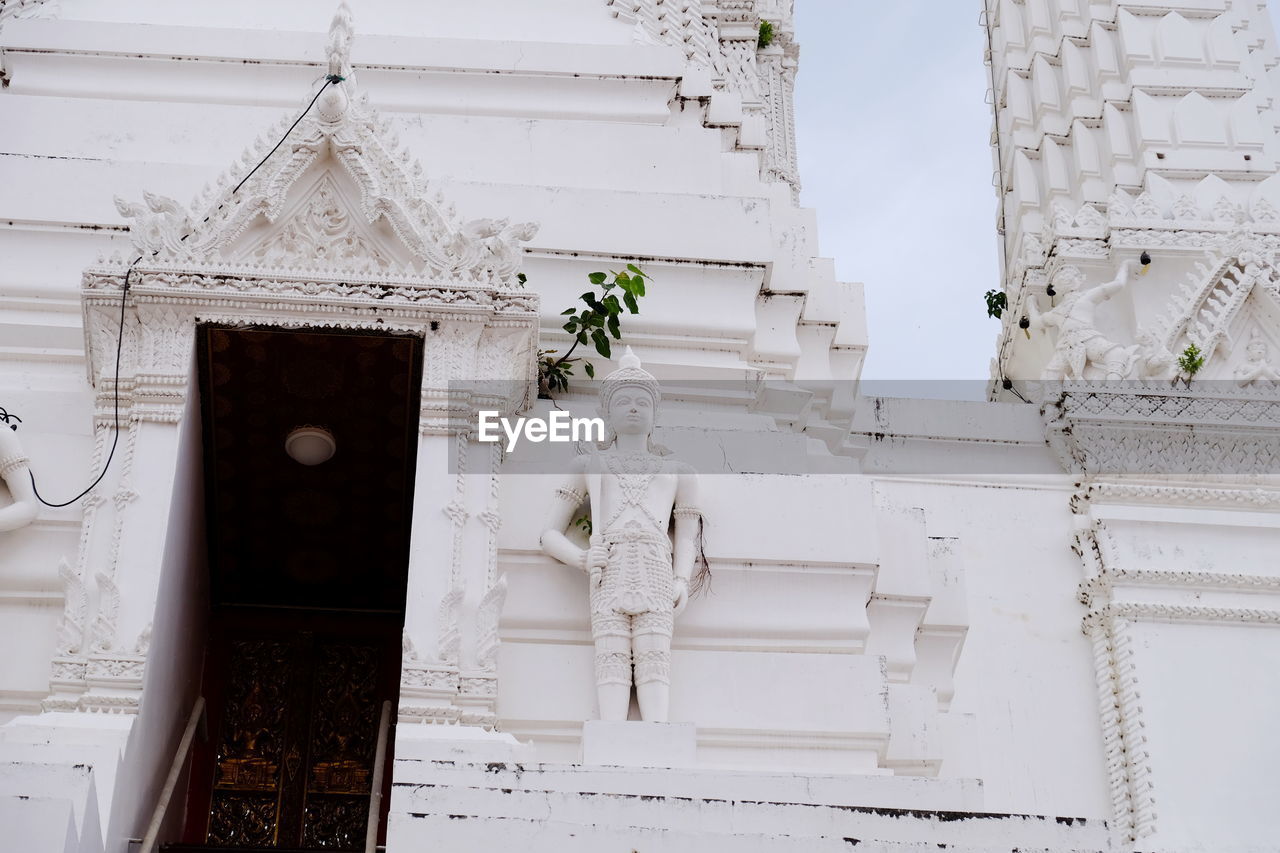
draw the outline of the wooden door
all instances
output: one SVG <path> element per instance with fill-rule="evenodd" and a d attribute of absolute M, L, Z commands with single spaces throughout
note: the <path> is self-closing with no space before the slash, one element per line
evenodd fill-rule
<path fill-rule="evenodd" d="M 385 633 L 259 630 L 219 631 L 205 677 L 210 706 L 210 742 L 193 767 L 193 806 L 188 838 L 211 847 L 304 850 L 360 850 L 364 846 L 381 705 L 394 691 L 399 649 Z"/>

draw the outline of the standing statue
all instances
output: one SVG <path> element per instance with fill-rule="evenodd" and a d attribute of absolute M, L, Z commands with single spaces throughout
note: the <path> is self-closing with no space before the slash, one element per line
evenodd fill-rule
<path fill-rule="evenodd" d="M 671 647 L 674 617 L 686 607 L 692 582 L 695 587 L 705 576 L 705 561 L 697 579 L 691 581 L 699 546 L 702 516 L 696 504 L 697 475 L 690 466 L 667 457 L 650 442 L 660 397 L 659 386 L 628 346 L 620 367 L 602 381 L 600 412 L 611 434 L 603 448 L 577 457 L 565 482 L 558 490 L 541 542 L 544 553 L 589 574 L 589 596 L 600 719 L 623 722 L 627 717 L 633 678 L 642 720 L 654 722 L 668 721 Z M 564 531 L 584 499 L 589 499 L 593 527 L 588 548 L 584 550 L 569 540 Z"/>
<path fill-rule="evenodd" d="M 36 518 L 39 508 L 29 471 L 28 460 L 14 431 L 0 422 L 0 476 L 8 486 L 13 502 L 0 509 L 0 532 L 16 530 L 29 524 Z"/>
<path fill-rule="evenodd" d="M 1125 378 L 1133 368 L 1136 348 L 1123 346 L 1106 338 L 1096 327 L 1096 307 L 1127 286 L 1131 270 L 1140 266 L 1139 261 L 1131 260 L 1123 264 L 1117 277 L 1112 281 L 1082 292 L 1077 284 L 1072 285 L 1060 304 L 1048 312 L 1041 314 L 1034 297 L 1028 300 L 1028 315 L 1032 327 L 1056 327 L 1059 331 L 1054 353 L 1044 369 L 1042 379 L 1047 380 L 1081 380 L 1095 376 L 1085 376 L 1088 367 L 1097 367 L 1108 380 Z"/>

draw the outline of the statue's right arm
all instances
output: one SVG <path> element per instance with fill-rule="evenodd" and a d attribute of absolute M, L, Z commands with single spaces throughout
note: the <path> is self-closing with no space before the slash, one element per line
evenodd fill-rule
<path fill-rule="evenodd" d="M 569 540 L 564 531 L 572 521 L 575 513 L 587 494 L 586 466 L 588 457 L 579 455 L 571 464 L 570 470 L 553 495 L 541 539 L 541 546 L 544 553 L 569 566 L 586 570 L 586 551 Z"/>
<path fill-rule="evenodd" d="M 14 503 L 0 509 L 0 532 L 16 530 L 34 521 L 39 512 L 39 506 L 29 471 L 28 463 L 17 440 L 0 424 L 0 470 L 0 474 L 9 488 Z"/>

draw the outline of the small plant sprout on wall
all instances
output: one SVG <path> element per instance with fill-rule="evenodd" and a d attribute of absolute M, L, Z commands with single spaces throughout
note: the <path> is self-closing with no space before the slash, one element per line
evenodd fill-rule
<path fill-rule="evenodd" d="M 761 20 L 759 27 L 758 41 L 757 43 L 758 49 L 764 49 L 768 47 L 772 44 L 774 37 L 774 25 L 769 20 Z"/>
<path fill-rule="evenodd" d="M 1184 381 L 1188 386 L 1194 376 L 1203 366 L 1205 362 L 1205 357 L 1193 342 L 1185 348 L 1178 360 L 1178 366 L 1185 377 Z"/>
<path fill-rule="evenodd" d="M 562 328 L 575 338 L 569 349 L 561 356 L 557 350 L 540 350 L 538 356 L 539 398 L 549 399 L 553 393 L 566 391 L 574 364 L 584 359 L 571 357 L 579 345 L 593 344 L 597 353 L 604 358 L 611 358 L 611 340 L 621 341 L 620 321 L 624 308 L 631 314 L 638 314 L 638 300 L 646 295 L 646 282 L 653 279 L 635 265 L 629 263 L 622 272 L 593 272 L 587 277 L 591 285 L 601 287 L 601 291 L 590 290 L 581 294 L 580 299 L 587 307 L 581 310 L 571 307 L 560 313 L 569 318 Z M 588 361 L 583 364 L 586 375 L 594 379 L 594 366 Z"/>

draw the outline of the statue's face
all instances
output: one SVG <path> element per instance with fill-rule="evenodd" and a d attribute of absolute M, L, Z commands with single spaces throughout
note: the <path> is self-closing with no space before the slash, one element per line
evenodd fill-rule
<path fill-rule="evenodd" d="M 606 418 L 609 426 L 618 435 L 636 434 L 650 434 L 654 426 L 656 405 L 653 395 L 646 389 L 639 387 L 623 387 L 612 396 Z"/>

